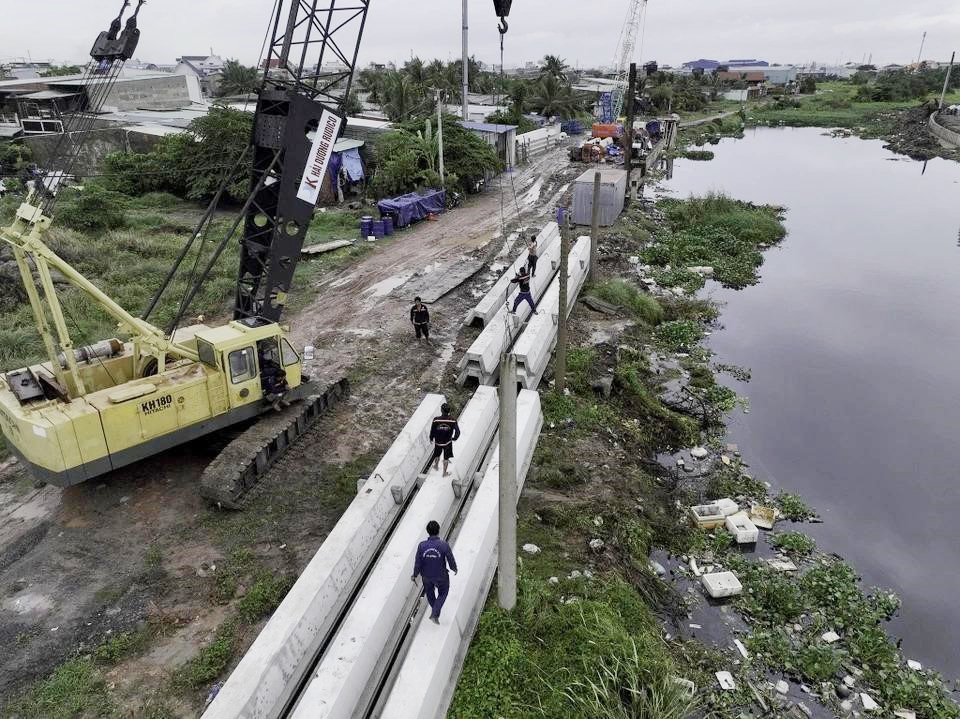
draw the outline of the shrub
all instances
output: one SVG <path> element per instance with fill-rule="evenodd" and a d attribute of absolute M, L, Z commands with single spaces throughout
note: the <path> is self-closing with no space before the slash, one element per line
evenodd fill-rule
<path fill-rule="evenodd" d="M 59 222 L 69 228 L 88 233 L 124 227 L 126 223 L 124 214 L 125 202 L 123 195 L 94 184 L 88 184 L 82 191 L 71 188 L 64 189 L 57 207 L 56 217 Z"/>

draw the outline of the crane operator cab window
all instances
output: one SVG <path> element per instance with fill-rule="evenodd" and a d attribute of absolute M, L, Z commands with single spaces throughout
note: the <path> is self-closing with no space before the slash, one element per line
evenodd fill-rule
<path fill-rule="evenodd" d="M 264 397 L 277 411 L 290 404 L 283 398 L 289 389 L 287 384 L 286 373 L 283 368 L 286 358 L 286 352 L 282 353 L 276 339 L 270 338 L 262 340 L 257 343 L 257 351 L 260 368 L 261 385 Z"/>

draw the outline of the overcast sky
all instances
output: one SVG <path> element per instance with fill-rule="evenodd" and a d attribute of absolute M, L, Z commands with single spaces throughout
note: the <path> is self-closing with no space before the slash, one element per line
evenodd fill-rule
<path fill-rule="evenodd" d="M 773 62 L 858 61 L 872 54 L 874 64 L 913 62 L 917 58 L 924 30 L 928 32 L 922 58 L 946 61 L 960 43 L 960 0 L 724 0 L 649 0 L 643 46 L 635 59 L 675 65 L 700 57 L 713 59 L 758 58 Z M 214 53 L 252 65 L 257 59 L 273 5 L 272 0 L 149 0 L 140 14 L 141 39 L 136 58 L 146 62 L 172 63 L 177 56 Z M 629 0 L 514 0 L 505 47 L 505 63 L 508 67 L 539 59 L 548 53 L 562 56 L 572 67 L 611 64 Z M 99 31 L 106 28 L 119 6 L 118 0 L 0 0 L 0 61 L 29 56 L 36 60 L 83 59 Z M 414 53 L 422 58 L 456 59 L 461 53 L 461 0 L 372 0 L 360 54 L 360 62 L 403 62 Z M 483 62 L 499 62 L 499 38 L 491 0 L 470 0 L 470 52 Z"/>

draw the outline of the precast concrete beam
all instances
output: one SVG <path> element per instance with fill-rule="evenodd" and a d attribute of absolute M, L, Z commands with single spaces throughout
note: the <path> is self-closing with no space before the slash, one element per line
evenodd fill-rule
<path fill-rule="evenodd" d="M 379 719 L 441 719 L 446 716 L 478 620 L 488 595 L 496 567 L 497 552 L 499 487 L 499 448 L 495 452 L 451 546 L 461 571 L 451 579 L 451 589 L 438 625 L 434 625 L 424 612 L 412 625 L 414 635 L 407 645 L 407 654 L 379 714 Z M 532 459 L 542 425 L 539 394 L 523 389 L 517 399 L 517 473 L 518 497 Z"/>
<path fill-rule="evenodd" d="M 527 262 L 526 242 L 522 242 L 523 250 L 514 262 L 500 277 L 468 315 L 464 324 L 485 327 L 504 304 L 511 289 L 510 281 Z M 559 245 L 560 231 L 556 222 L 549 222 L 537 236 L 538 252 L 540 256 L 547 252 L 553 244 Z"/>
<path fill-rule="evenodd" d="M 340 611 L 367 568 L 394 519 L 401 510 L 394 497 L 396 487 L 405 495 L 412 490 L 432 451 L 429 433 L 433 418 L 438 415 L 445 398 L 439 394 L 428 393 L 366 482 L 361 485 L 356 496 L 203 715 L 203 719 L 257 719 L 280 716 L 331 630 Z"/>
<path fill-rule="evenodd" d="M 496 383 L 499 369 L 500 357 L 514 342 L 524 321 L 532 314 L 529 304 L 525 302 L 518 307 L 516 314 L 509 314 L 507 305 L 502 305 L 488 324 L 466 352 L 459 366 L 458 384 L 463 385 L 469 377 L 476 378 L 480 385 L 491 385 Z M 550 244 L 547 251 L 539 254 L 537 275 L 531 279 L 530 290 L 535 302 L 539 301 L 546 291 L 559 265 L 560 242 Z M 506 303 L 512 308 L 513 301 L 519 292 L 519 288 L 511 291 Z"/>
<path fill-rule="evenodd" d="M 541 300 L 539 306 L 540 314 L 533 316 L 514 346 L 513 351 L 517 358 L 517 380 L 525 389 L 536 389 L 548 364 L 551 353 L 556 343 L 558 331 L 559 273 Z M 570 251 L 568 259 L 568 305 L 566 311 L 569 316 L 589 273 L 590 249 L 590 237 L 580 237 Z"/>
<path fill-rule="evenodd" d="M 289 716 L 293 719 L 347 719 L 365 715 L 366 705 L 373 701 L 373 693 L 387 670 L 392 652 L 420 595 L 420 582 L 411 582 L 415 551 L 419 542 L 426 538 L 425 525 L 432 519 L 439 521 L 443 532 L 448 531 L 458 507 L 451 481 L 471 478 L 484 459 L 498 421 L 498 398 L 495 388 L 479 387 L 459 418 L 462 433 L 455 445 L 451 477 L 441 477 L 442 470 L 430 470 L 426 480 L 411 501 L 316 667 L 308 683 Z"/>

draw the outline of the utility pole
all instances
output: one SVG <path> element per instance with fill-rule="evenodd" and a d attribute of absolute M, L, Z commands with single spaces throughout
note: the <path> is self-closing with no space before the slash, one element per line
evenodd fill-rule
<path fill-rule="evenodd" d="M 633 148 L 634 101 L 637 76 L 637 70 L 636 63 L 631 63 L 629 70 L 628 88 L 626 98 L 627 105 L 626 110 L 625 156 L 626 188 L 627 193 L 626 204 L 629 205 L 632 195 L 631 179 Z"/>
<path fill-rule="evenodd" d="M 568 273 L 569 241 L 570 227 L 564 208 L 557 208 L 557 220 L 560 227 L 561 240 L 559 278 L 558 327 L 555 369 L 556 382 L 555 386 L 557 391 L 562 393 L 566 386 L 566 360 L 568 340 L 567 333 Z"/>
<path fill-rule="evenodd" d="M 436 92 L 438 131 L 438 166 L 441 185 L 441 189 L 445 189 L 444 168 L 443 139 L 442 126 L 442 117 L 441 94 L 439 88 Z"/>
<path fill-rule="evenodd" d="M 462 101 L 462 113 L 464 122 L 469 120 L 468 99 L 468 0 L 462 0 Z"/>
<path fill-rule="evenodd" d="M 600 189 L 601 185 L 601 172 L 596 170 L 594 178 L 594 185 L 593 190 L 590 251 L 590 265 L 588 277 L 588 281 L 592 284 L 596 282 L 597 276 L 597 250 L 599 230 Z"/>
<path fill-rule="evenodd" d="M 921 59 L 923 47 L 924 45 L 927 32 L 925 31 L 924 31 L 921 42 L 920 49 L 919 53 L 918 54 L 917 64 L 919 65 Z"/>
<path fill-rule="evenodd" d="M 955 57 L 955 50 L 951 56 L 950 64 L 947 71 L 944 84 L 938 106 L 938 111 L 943 109 L 945 95 L 948 88 Z"/>
<path fill-rule="evenodd" d="M 516 510 L 517 506 L 517 388 L 516 356 L 509 352 L 501 355 L 500 373 L 499 486 L 498 580 L 498 600 L 500 608 L 510 611 L 516 607 L 517 585 Z"/>

